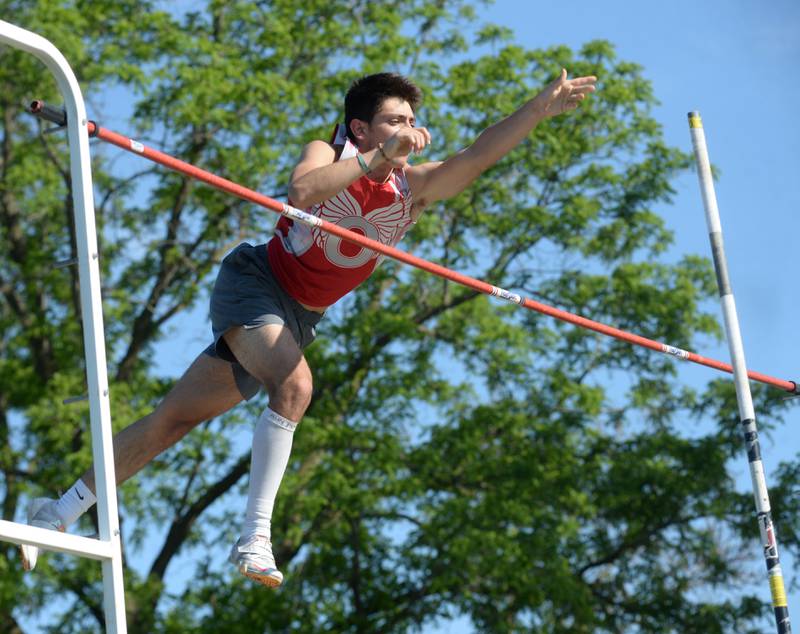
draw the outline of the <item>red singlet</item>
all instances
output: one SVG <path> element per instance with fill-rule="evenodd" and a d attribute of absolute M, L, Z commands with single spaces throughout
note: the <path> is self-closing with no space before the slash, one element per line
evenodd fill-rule
<path fill-rule="evenodd" d="M 325 307 L 331 305 L 368 278 L 379 262 L 378 253 L 343 240 L 318 229 L 281 217 L 276 226 L 275 234 L 268 244 L 268 260 L 273 273 L 284 290 L 300 303 L 314 307 Z M 403 170 L 395 169 L 385 183 L 376 183 L 364 175 L 333 197 L 306 210 L 311 214 L 365 236 L 393 246 L 401 239 L 411 224 L 412 196 Z M 340 159 L 356 156 L 357 149 L 344 134 L 344 126 L 339 125 L 333 145 L 344 145 Z"/>

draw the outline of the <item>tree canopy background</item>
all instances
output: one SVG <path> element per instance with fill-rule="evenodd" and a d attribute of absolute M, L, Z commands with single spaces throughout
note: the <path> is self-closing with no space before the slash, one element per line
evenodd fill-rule
<path fill-rule="evenodd" d="M 288 580 L 274 593 L 239 578 L 223 561 L 240 525 L 249 456 L 245 443 L 264 396 L 198 428 L 120 489 L 131 632 L 410 632 L 455 614 L 465 614 L 481 632 L 762 632 L 772 613 L 754 594 L 752 580 L 764 583 L 750 491 L 736 489 L 729 465 L 742 451 L 733 388 L 724 377 L 692 390 L 679 382 L 673 360 L 530 313 L 387 261 L 369 281 L 329 312 L 307 357 L 315 373 L 315 400 L 300 430 L 272 524 L 276 555 Z M 482 22 L 469 2 L 412 0 L 402 5 L 336 0 L 193 3 L 186 11 L 142 1 L 53 2 L 3 2 L 12 22 L 51 38 L 73 66 L 92 110 L 93 94 L 124 95 L 135 106 L 123 132 L 254 189 L 280 194 L 303 142 L 328 136 L 348 84 L 360 74 L 388 69 L 411 75 L 426 93 L 418 118 L 436 134 L 429 158 L 446 157 L 531 96 L 561 69 L 600 76 L 599 92 L 575 113 L 548 122 L 465 193 L 428 211 L 401 246 L 437 262 L 580 314 L 683 347 L 720 334 L 708 302 L 715 297 L 714 275 L 706 258 L 663 259 L 672 233 L 654 208 L 672 200 L 674 178 L 690 167 L 690 156 L 666 144 L 653 112 L 654 91 L 636 62 L 619 59 L 608 41 L 533 51 L 511 43 L 508 31 Z M 4 519 L 21 519 L 28 498 L 67 488 L 90 462 L 87 406 L 61 402 L 85 390 L 76 271 L 52 267 L 75 254 L 64 138 L 47 134 L 21 108 L 30 96 L 59 101 L 34 58 L 1 47 L 0 256 L 0 499 Z M 116 151 L 96 145 L 94 151 L 114 427 L 118 430 L 149 411 L 175 380 L 158 376 L 155 352 L 181 314 L 205 302 L 218 261 L 237 241 L 269 238 L 275 215 L 153 166 L 120 160 Z M 97 563 L 53 554 L 43 556 L 34 575 L 23 575 L 15 547 L 5 543 L 0 561 L 0 630 L 25 633 L 34 617 L 55 633 L 102 630 L 102 596 Z M 783 552 L 797 552 L 797 465 L 784 463 L 769 482 Z M 761 429 L 780 421 L 786 404 L 764 388 L 754 389 Z M 94 532 L 90 515 L 76 529 Z"/>

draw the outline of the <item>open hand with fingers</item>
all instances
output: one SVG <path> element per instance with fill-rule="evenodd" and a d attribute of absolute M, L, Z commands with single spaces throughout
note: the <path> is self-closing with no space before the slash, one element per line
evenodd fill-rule
<path fill-rule="evenodd" d="M 534 106 L 543 117 L 552 117 L 574 109 L 591 93 L 595 91 L 597 78 L 593 76 L 588 76 L 568 79 L 566 69 L 562 69 L 560 76 L 541 91 L 533 100 Z"/>

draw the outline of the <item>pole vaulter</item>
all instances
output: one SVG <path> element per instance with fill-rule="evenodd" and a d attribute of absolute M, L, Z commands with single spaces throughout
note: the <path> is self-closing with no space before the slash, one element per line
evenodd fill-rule
<path fill-rule="evenodd" d="M 532 310 L 578 326 L 646 348 L 724 372 L 733 374 L 733 367 L 729 364 L 625 331 L 533 300 L 410 254 L 316 217 L 301 210 L 254 191 L 166 154 L 148 147 L 138 141 L 101 127 L 92 121 L 88 121 L 89 135 L 112 144 L 223 191 L 297 221 L 339 237 L 351 243 L 387 256 L 488 295 L 495 296 Z M 48 105 L 39 99 L 30 103 L 29 112 L 37 117 L 61 126 L 66 126 L 66 114 L 62 109 Z M 749 379 L 775 387 L 793 394 L 800 395 L 800 381 L 783 380 L 756 371 L 747 371 Z"/>

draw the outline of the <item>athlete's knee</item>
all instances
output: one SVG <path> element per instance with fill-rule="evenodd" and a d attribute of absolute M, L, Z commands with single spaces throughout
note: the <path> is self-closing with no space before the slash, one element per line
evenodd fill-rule
<path fill-rule="evenodd" d="M 290 375 L 284 383 L 282 387 L 282 391 L 287 396 L 300 408 L 305 412 L 311 401 L 313 390 L 313 381 L 311 373 L 307 368 L 297 370 Z"/>
<path fill-rule="evenodd" d="M 310 370 L 306 367 L 298 367 L 282 381 L 268 388 L 271 406 L 275 409 L 280 410 L 282 415 L 298 423 L 310 404 L 313 391 L 313 380 Z"/>

